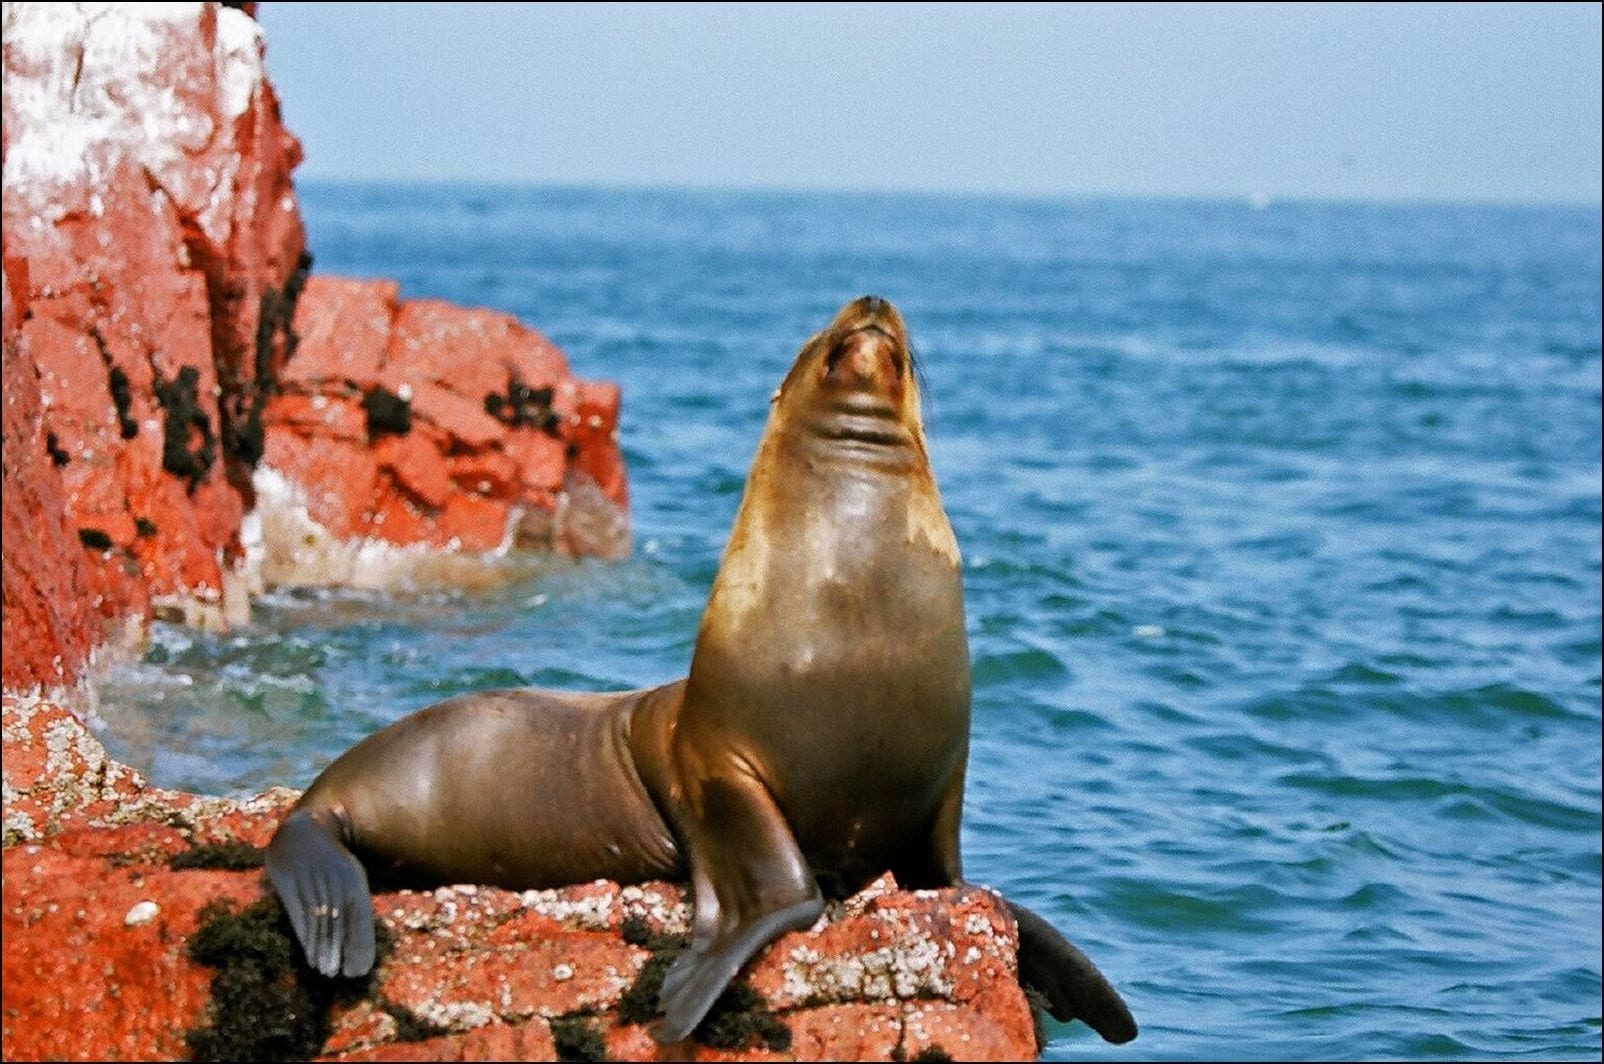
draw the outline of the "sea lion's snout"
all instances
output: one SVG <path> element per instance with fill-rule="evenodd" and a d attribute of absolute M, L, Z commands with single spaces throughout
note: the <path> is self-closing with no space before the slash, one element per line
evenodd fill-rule
<path fill-rule="evenodd" d="M 859 329 L 876 327 L 883 331 L 894 343 L 902 344 L 906 343 L 906 329 L 900 314 L 888 300 L 875 295 L 865 295 L 850 302 L 843 307 L 830 327 L 830 331 L 843 334 Z"/>
<path fill-rule="evenodd" d="M 868 325 L 848 333 L 833 346 L 826 360 L 824 377 L 830 384 L 854 390 L 867 390 L 883 394 L 892 391 L 900 375 L 900 358 L 895 342 L 887 332 L 875 325 Z"/>
<path fill-rule="evenodd" d="M 867 461 L 883 467 L 908 468 L 925 460 L 916 377 L 905 322 L 890 301 L 870 294 L 847 302 L 824 329 L 805 344 L 781 388 L 775 392 L 777 437 L 793 433 L 817 453 L 856 463 Z"/>
<path fill-rule="evenodd" d="M 854 391 L 868 391 L 900 401 L 907 356 L 905 324 L 893 305 L 881 297 L 869 295 L 858 298 L 844 306 L 827 332 L 830 342 L 821 377 L 827 385 Z"/>

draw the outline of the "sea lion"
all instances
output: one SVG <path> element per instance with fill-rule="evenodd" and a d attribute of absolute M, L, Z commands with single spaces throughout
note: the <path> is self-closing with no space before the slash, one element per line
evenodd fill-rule
<path fill-rule="evenodd" d="M 608 877 L 623 882 L 691 876 L 694 899 L 692 942 L 663 979 L 658 1040 L 673 1043 L 688 1036 L 744 963 L 779 934 L 813 924 L 829 895 L 851 894 L 888 869 L 908 889 L 960 883 L 959 825 L 970 725 L 970 675 L 958 551 L 928 461 L 911 350 L 902 318 L 887 301 L 870 295 L 853 301 L 803 347 L 778 390 L 704 614 L 687 678 L 651 689 L 613 694 L 513 690 L 461 695 L 417 712 L 357 743 L 313 782 L 270 842 L 266 867 L 310 962 L 325 974 L 362 975 L 375 961 L 367 871 L 416 883 L 479 882 L 526 890 Z M 1093 963 L 1039 916 L 1010 902 L 1020 930 L 1021 979 L 1043 991 L 1055 1018 L 1082 1018 L 1108 1041 L 1125 1042 L 1137 1034 L 1128 1008 Z"/>

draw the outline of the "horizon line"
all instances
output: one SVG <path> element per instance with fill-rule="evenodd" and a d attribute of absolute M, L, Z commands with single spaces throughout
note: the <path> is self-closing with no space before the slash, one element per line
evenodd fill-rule
<path fill-rule="evenodd" d="M 732 193 L 791 195 L 904 196 L 950 199 L 996 199 L 1039 202 L 1107 201 L 1241 204 L 1260 211 L 1282 204 L 1304 206 L 1351 206 L 1587 210 L 1604 210 L 1604 197 L 1595 200 L 1549 199 L 1454 198 L 1412 194 L 1391 195 L 1282 193 L 1263 191 L 1248 193 L 1079 190 L 980 189 L 879 186 L 860 187 L 821 185 L 737 184 L 611 180 L 581 180 L 523 177 L 445 177 L 312 174 L 292 176 L 294 185 L 397 185 L 413 187 L 454 187 L 517 188 L 581 191 Z"/>

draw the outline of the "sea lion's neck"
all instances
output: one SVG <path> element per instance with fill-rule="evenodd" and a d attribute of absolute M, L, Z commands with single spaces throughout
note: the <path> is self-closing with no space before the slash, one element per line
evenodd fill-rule
<path fill-rule="evenodd" d="M 769 451 L 777 470 L 789 480 L 808 482 L 813 489 L 830 492 L 830 478 L 846 478 L 853 481 L 878 480 L 889 504 L 904 486 L 900 481 L 906 477 L 920 485 L 933 485 L 922 430 L 881 396 L 847 393 L 807 405 L 798 411 L 776 411 L 762 444 Z"/>
<path fill-rule="evenodd" d="M 799 416 L 776 410 L 759 448 L 713 590 L 707 614 L 734 622 L 757 610 L 771 617 L 821 596 L 829 597 L 845 582 L 872 598 L 881 585 L 890 593 L 905 578 L 958 580 L 959 552 L 924 451 L 924 442 L 919 428 L 860 411 L 806 411 Z"/>

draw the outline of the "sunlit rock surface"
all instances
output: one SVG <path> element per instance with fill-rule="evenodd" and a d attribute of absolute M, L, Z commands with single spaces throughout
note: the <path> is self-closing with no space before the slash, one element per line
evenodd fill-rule
<path fill-rule="evenodd" d="M 272 896 L 260 869 L 178 868 L 172 862 L 223 844 L 236 854 L 263 846 L 296 795 L 283 789 L 243 800 L 207 798 L 152 787 L 133 771 L 112 761 L 72 713 L 46 700 L 4 697 L 6 842 L 3 860 L 4 1014 L 0 1045 L 5 1059 L 168 1059 L 189 1056 L 193 1041 L 233 1020 L 253 1039 L 302 1021 L 274 1012 L 276 998 L 244 994 L 189 953 L 198 932 L 224 907 L 235 915 Z M 626 886 L 601 881 L 556 890 L 517 892 L 469 885 L 380 894 L 375 909 L 391 943 L 372 980 L 329 1006 L 310 1050 L 334 1060 L 557 1059 L 556 1039 L 592 1038 L 612 1059 L 658 1059 L 646 1026 L 652 1003 L 635 984 L 672 936 L 688 930 L 690 913 L 678 884 Z M 830 911 L 814 928 L 781 936 L 747 969 L 747 1005 L 683 1052 L 691 1059 L 909 1059 L 938 1051 L 960 1060 L 1027 1060 L 1037 1052 L 1030 1012 L 1017 980 L 1013 920 L 996 896 L 982 888 L 903 892 L 887 877 Z M 277 981 L 311 980 L 313 1001 L 323 980 L 285 968 Z M 291 958 L 295 946 L 279 931 L 271 946 Z"/>

